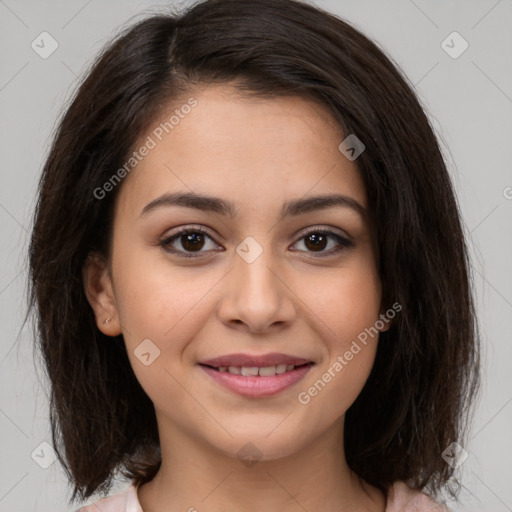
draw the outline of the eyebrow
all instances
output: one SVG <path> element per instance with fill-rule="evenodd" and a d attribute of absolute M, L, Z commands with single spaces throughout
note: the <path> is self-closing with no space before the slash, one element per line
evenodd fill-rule
<path fill-rule="evenodd" d="M 163 207 L 178 206 L 192 208 L 207 212 L 211 212 L 234 218 L 236 214 L 236 206 L 233 202 L 213 196 L 203 195 L 192 192 L 176 192 L 174 193 L 167 193 L 153 200 L 144 207 L 139 216 L 142 217 L 152 211 Z M 289 216 L 297 216 L 302 214 L 337 206 L 342 207 L 350 208 L 360 215 L 367 222 L 368 213 L 366 208 L 353 198 L 345 195 L 335 194 L 328 195 L 319 195 L 287 201 L 282 207 L 279 220 L 282 220 Z"/>

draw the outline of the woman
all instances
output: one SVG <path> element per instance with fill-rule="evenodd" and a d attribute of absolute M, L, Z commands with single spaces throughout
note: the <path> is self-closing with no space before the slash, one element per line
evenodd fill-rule
<path fill-rule="evenodd" d="M 433 131 L 407 80 L 375 44 L 342 20 L 306 3 L 289 0 L 206 0 L 178 15 L 155 15 L 130 27 L 106 48 L 84 80 L 62 120 L 43 172 L 30 252 L 33 306 L 38 310 L 40 344 L 52 386 L 51 417 L 55 448 L 74 488 L 73 498 L 86 499 L 96 492 L 108 493 L 116 470 L 132 481 L 129 489 L 96 504 L 103 510 L 296 510 L 443 510 L 436 500 L 451 489 L 455 466 L 442 453 L 464 445 L 468 407 L 479 384 L 479 345 L 466 248 L 453 189 Z"/>

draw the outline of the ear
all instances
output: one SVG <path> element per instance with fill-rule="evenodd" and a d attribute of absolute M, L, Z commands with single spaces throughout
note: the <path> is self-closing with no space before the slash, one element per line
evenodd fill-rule
<path fill-rule="evenodd" d="M 82 270 L 83 283 L 86 297 L 94 312 L 98 329 L 106 335 L 114 337 L 122 333 L 121 326 L 119 319 L 117 303 L 113 291 L 112 280 L 109 272 L 107 263 L 104 258 L 94 253 L 90 253 L 84 263 Z"/>

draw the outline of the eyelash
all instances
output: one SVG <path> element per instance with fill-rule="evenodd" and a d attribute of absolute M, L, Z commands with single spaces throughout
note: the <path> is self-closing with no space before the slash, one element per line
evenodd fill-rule
<path fill-rule="evenodd" d="M 194 233 L 195 234 L 199 233 L 213 240 L 213 239 L 206 231 L 201 228 L 184 228 L 174 234 L 160 241 L 159 245 L 167 252 L 187 258 L 197 258 L 202 257 L 194 255 L 205 251 L 199 251 L 196 253 L 189 253 L 171 248 L 170 247 L 173 242 L 183 235 Z M 328 251 L 323 251 L 324 256 L 314 256 L 314 258 L 320 258 L 329 256 L 338 253 L 346 248 L 354 247 L 354 243 L 346 238 L 338 234 L 331 231 L 314 228 L 303 234 L 299 240 L 301 240 L 312 234 L 319 234 L 326 235 L 335 239 L 341 247 L 334 251 L 332 249 Z"/>

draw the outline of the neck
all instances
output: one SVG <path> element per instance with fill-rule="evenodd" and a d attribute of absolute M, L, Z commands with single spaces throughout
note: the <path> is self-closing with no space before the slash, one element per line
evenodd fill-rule
<path fill-rule="evenodd" d="M 144 512 L 202 511 L 217 512 L 233 511 L 256 512 L 263 510 L 270 512 L 289 512 L 321 510 L 327 512 L 361 511 L 384 512 L 386 504 L 385 495 L 378 489 L 364 482 L 351 471 L 346 462 L 343 446 L 343 429 L 336 423 L 330 430 L 312 443 L 291 455 L 273 460 L 265 460 L 265 454 L 260 452 L 252 445 L 247 443 L 239 455 L 228 455 L 178 430 L 161 436 L 162 465 L 154 480 L 138 488 L 139 501 Z"/>

